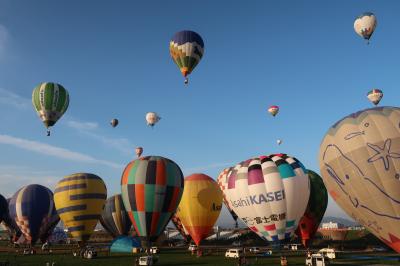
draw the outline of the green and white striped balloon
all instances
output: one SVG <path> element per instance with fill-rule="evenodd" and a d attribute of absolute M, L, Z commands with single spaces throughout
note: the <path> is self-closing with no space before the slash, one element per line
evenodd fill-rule
<path fill-rule="evenodd" d="M 43 122 L 46 128 L 53 126 L 64 113 L 67 109 L 69 104 L 69 96 L 68 92 L 62 85 L 55 83 L 49 82 L 39 84 L 33 91 L 32 96 L 32 102 L 34 107 L 40 118 Z"/>

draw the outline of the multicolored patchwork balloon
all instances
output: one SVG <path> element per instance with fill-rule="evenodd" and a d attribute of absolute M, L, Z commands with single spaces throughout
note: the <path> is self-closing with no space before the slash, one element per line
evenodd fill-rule
<path fill-rule="evenodd" d="M 298 224 L 306 209 L 310 192 L 309 177 L 308 179 L 307 171 L 300 161 L 285 154 L 273 154 L 266 156 L 261 156 L 244 161 L 238 164 L 232 169 L 228 175 L 227 187 L 223 192 L 233 210 L 248 227 L 262 238 L 277 244 L 283 241 L 288 240 L 293 236 Z"/>
<path fill-rule="evenodd" d="M 232 217 L 235 222 L 235 226 L 237 229 L 238 225 L 238 221 L 237 223 L 238 217 L 234 211 L 233 211 L 232 207 L 226 197 L 224 193 L 224 192 L 227 188 L 228 178 L 227 180 L 228 175 L 232 169 L 232 167 L 229 168 L 225 168 L 219 175 L 217 179 L 217 182 L 220 189 L 223 193 L 223 202 L 226 207 L 230 213 Z"/>
<path fill-rule="evenodd" d="M 333 125 L 328 131 L 321 143 L 319 155 L 320 170 L 325 184 L 330 195 L 345 212 L 360 224 L 364 226 L 372 233 L 396 251 L 400 253 L 400 114 L 400 107 L 376 107 L 356 112 L 343 118 Z"/>
<path fill-rule="evenodd" d="M 77 173 L 65 177 L 58 182 L 54 194 L 55 205 L 58 213 L 65 226 L 74 239 L 77 240 L 79 245 L 83 246 L 90 237 L 94 230 L 96 225 L 98 222 L 107 197 L 107 191 L 105 183 L 99 176 L 88 173 Z"/>
<path fill-rule="evenodd" d="M 49 128 L 53 126 L 61 117 L 66 111 L 69 105 L 69 96 L 68 92 L 62 85 L 55 83 L 49 82 L 39 84 L 33 91 L 32 96 L 32 102 L 34 107 L 40 118 L 43 122 L 45 126 L 48 130 L 48 137 L 50 134 Z"/>
<path fill-rule="evenodd" d="M 377 89 L 373 89 L 367 93 L 367 96 L 371 103 L 375 104 L 373 105 L 378 105 L 381 100 L 383 97 L 383 92 L 381 90 Z"/>
<path fill-rule="evenodd" d="M 200 61 L 204 53 L 204 43 L 201 37 L 197 32 L 185 30 L 176 33 L 172 38 L 170 42 L 170 53 L 173 60 L 179 68 L 182 74 L 185 78 L 185 84 L 187 84 L 188 80 L 187 76 L 190 74 Z"/>
<path fill-rule="evenodd" d="M 354 29 L 357 34 L 366 40 L 368 44 L 370 39 L 376 27 L 377 23 L 377 21 L 375 15 L 371 12 L 366 12 L 357 17 L 354 23 Z"/>
<path fill-rule="evenodd" d="M 141 238 L 150 242 L 155 241 L 165 228 L 180 202 L 184 186 L 183 175 L 181 170 L 177 164 L 171 160 L 160 156 L 149 156 L 142 157 L 129 163 L 124 170 L 121 179 L 121 189 L 123 202 L 127 212 L 137 233 Z"/>
<path fill-rule="evenodd" d="M 176 216 L 180 219 L 186 230 L 187 230 L 197 246 L 199 246 L 201 241 L 210 235 L 213 227 L 219 216 L 222 206 L 222 194 L 215 180 L 204 174 L 193 174 L 185 178 L 185 187 L 180 204 L 177 209 Z"/>
<path fill-rule="evenodd" d="M 114 238 L 118 236 L 124 235 L 128 235 L 130 229 L 132 224 L 124 206 L 122 199 L 121 194 L 117 194 L 107 199 L 106 203 L 100 218 L 100 223 Z"/>
<path fill-rule="evenodd" d="M 23 187 L 14 194 L 9 203 L 9 207 L 10 217 L 15 220 L 16 223 L 29 244 L 34 245 L 39 238 L 41 238 L 42 242 L 45 242 L 59 221 L 59 217 L 55 209 L 53 198 L 53 193 L 47 188 L 41 185 L 34 184 Z"/>
<path fill-rule="evenodd" d="M 308 170 L 308 176 L 310 180 L 310 196 L 308 202 L 307 208 L 304 214 L 299 223 L 298 227 L 296 231 L 297 236 L 301 239 L 302 243 L 307 249 L 311 242 L 311 241 L 318 229 L 320 223 L 325 213 L 328 203 L 328 194 L 322 179 L 318 174 L 311 170 Z"/>

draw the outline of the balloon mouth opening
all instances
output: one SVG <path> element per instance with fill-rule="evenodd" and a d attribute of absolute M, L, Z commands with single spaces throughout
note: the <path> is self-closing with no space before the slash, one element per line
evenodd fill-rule
<path fill-rule="evenodd" d="M 189 73 L 188 69 L 186 68 L 182 68 L 181 71 L 182 75 L 186 78 Z"/>

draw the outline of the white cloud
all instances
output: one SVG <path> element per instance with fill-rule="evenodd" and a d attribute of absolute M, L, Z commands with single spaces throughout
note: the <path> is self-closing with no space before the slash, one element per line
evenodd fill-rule
<path fill-rule="evenodd" d="M 22 97 L 17 94 L 14 93 L 14 92 L 6 90 L 2 88 L 0 88 L 0 104 L 10 105 L 16 107 L 14 108 L 22 109 L 26 109 L 32 106 L 31 100 Z"/>
<path fill-rule="evenodd" d="M 105 165 L 114 168 L 118 169 L 122 169 L 123 167 L 122 165 L 111 162 L 104 160 L 97 159 L 91 156 L 69 150 L 67 149 L 54 146 L 44 143 L 18 138 L 12 136 L 6 135 L 0 135 L 0 143 L 14 146 L 23 149 L 50 156 L 72 161 L 87 163 L 93 163 Z"/>
<path fill-rule="evenodd" d="M 70 119 L 67 123 L 68 126 L 75 129 L 80 130 L 86 131 L 87 130 L 93 130 L 98 128 L 98 123 L 94 122 L 82 122 L 71 120 Z"/>
<path fill-rule="evenodd" d="M 133 153 L 133 145 L 128 139 L 124 138 L 112 138 L 101 135 L 95 132 L 95 129 L 98 129 L 99 125 L 95 122 L 82 122 L 74 120 L 69 120 L 66 124 L 70 127 L 76 129 L 81 133 L 89 137 L 102 143 L 107 146 L 120 151 L 127 155 Z"/>

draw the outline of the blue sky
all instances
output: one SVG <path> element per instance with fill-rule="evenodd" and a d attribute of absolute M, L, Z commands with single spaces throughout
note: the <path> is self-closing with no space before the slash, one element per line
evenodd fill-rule
<path fill-rule="evenodd" d="M 345 115 L 371 106 L 365 94 L 372 88 L 381 88 L 385 94 L 381 104 L 395 106 L 399 98 L 398 80 L 400 56 L 398 52 L 399 37 L 396 33 L 400 20 L 396 12 L 400 7 L 400 2 L 364 0 L 343 1 L 216 1 L 206 0 L 199 2 L 163 1 L 23 1 L 1 0 L 0 5 L 0 187 L 0 193 L 10 196 L 20 187 L 32 183 L 40 183 L 53 189 L 58 180 L 66 175 L 79 172 L 92 172 L 102 177 L 107 184 L 109 196 L 120 192 L 119 182 L 124 165 L 134 158 L 134 146 L 144 146 L 144 155 L 161 155 L 178 162 L 186 176 L 195 172 L 203 172 L 215 178 L 222 169 L 256 155 L 284 152 L 297 157 L 308 168 L 319 171 L 317 156 L 320 142 L 330 126 Z M 71 99 L 68 111 L 55 126 L 51 137 L 46 137 L 44 128 L 33 109 L 30 100 L 33 87 L 44 81 L 58 82 L 68 89 Z M 182 77 L 169 55 L 169 40 L 175 32 L 185 29 L 195 30 L 204 38 L 205 52 L 202 60 L 190 77 L 190 86 L 184 86 Z M 354 18 L 365 11 L 372 11 L 377 15 L 378 25 L 369 46 L 353 31 Z M 163 118 L 153 130 L 146 126 L 144 117 L 147 111 L 156 111 Z M 326 214 L 347 217 L 331 200 Z M 267 108 L 273 104 L 281 106 L 281 112 L 274 119 L 266 113 Z M 120 125 L 114 129 L 109 126 L 109 121 L 115 117 L 120 120 Z M 220 221 L 230 221 L 225 212 Z M 284 140 L 281 146 L 276 145 L 277 138 Z"/>

